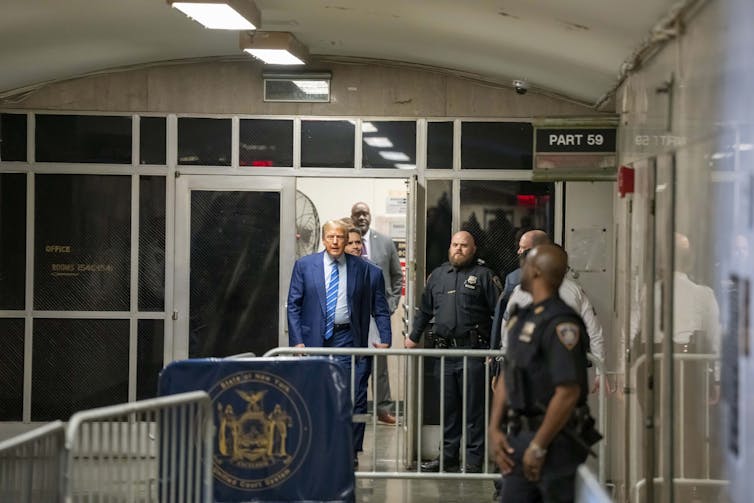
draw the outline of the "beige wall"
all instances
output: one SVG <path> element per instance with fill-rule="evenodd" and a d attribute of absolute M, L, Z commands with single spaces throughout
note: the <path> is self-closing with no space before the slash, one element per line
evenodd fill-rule
<path fill-rule="evenodd" d="M 47 85 L 32 93 L 23 101 L 14 100 L 0 101 L 0 107 L 6 109 L 39 109 L 93 111 L 219 114 L 335 116 L 476 117 L 540 117 L 600 115 L 588 107 L 531 92 L 524 96 L 516 94 L 512 89 L 474 81 L 438 71 L 362 64 L 320 64 L 315 69 L 332 71 L 332 99 L 330 103 L 264 103 L 262 99 L 262 66 L 252 61 L 218 61 L 179 63 L 108 73 Z"/>

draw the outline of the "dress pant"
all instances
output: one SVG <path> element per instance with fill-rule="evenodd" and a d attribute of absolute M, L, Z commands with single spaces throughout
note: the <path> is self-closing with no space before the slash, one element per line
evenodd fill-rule
<path fill-rule="evenodd" d="M 504 475 L 504 481 L 500 501 L 506 503 L 573 503 L 575 498 L 575 479 L 578 466 L 585 461 L 587 455 L 585 450 L 566 437 L 562 433 L 557 436 L 549 447 L 541 473 L 540 480 L 533 482 L 526 479 L 523 472 L 523 455 L 536 432 L 532 431 L 523 431 L 508 436 L 508 441 L 513 450 L 514 467 L 511 473 Z"/>
<path fill-rule="evenodd" d="M 363 414 L 367 412 L 367 393 L 368 379 L 370 374 L 371 368 L 370 362 L 368 357 L 356 357 L 355 366 L 355 378 L 353 398 L 354 406 L 353 410 L 354 414 Z M 350 328 L 343 330 L 335 330 L 331 339 L 324 341 L 323 347 L 353 347 L 353 338 Z M 355 453 L 363 450 L 363 441 L 365 429 L 365 423 L 355 423 L 353 426 L 353 444 Z M 346 384 L 349 390 L 349 397 L 351 390 L 351 361 L 352 357 L 349 355 L 338 355 L 333 357 L 341 366 L 344 370 L 346 379 Z"/>
<path fill-rule="evenodd" d="M 392 413 L 392 402 L 386 356 L 376 356 L 377 364 L 377 374 L 374 379 L 376 392 L 375 393 L 374 401 L 379 413 Z"/>
<path fill-rule="evenodd" d="M 443 454 L 446 465 L 450 463 L 461 463 L 460 448 L 462 433 L 463 405 L 463 358 L 446 358 L 443 378 L 444 382 L 444 431 Z M 468 366 L 466 394 L 467 405 L 466 464 L 482 465 L 484 458 L 484 428 L 486 420 L 484 413 L 485 385 L 485 364 L 483 358 L 467 358 Z"/>

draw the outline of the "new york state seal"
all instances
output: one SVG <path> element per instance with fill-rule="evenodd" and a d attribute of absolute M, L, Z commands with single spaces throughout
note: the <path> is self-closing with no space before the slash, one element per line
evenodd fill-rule
<path fill-rule="evenodd" d="M 311 443 L 311 418 L 303 398 L 291 384 L 278 376 L 264 371 L 245 371 L 226 376 L 214 385 L 209 392 L 215 408 L 217 430 L 216 449 L 213 459 L 213 470 L 216 481 L 237 490 L 263 490 L 282 484 L 298 470 L 305 459 Z"/>

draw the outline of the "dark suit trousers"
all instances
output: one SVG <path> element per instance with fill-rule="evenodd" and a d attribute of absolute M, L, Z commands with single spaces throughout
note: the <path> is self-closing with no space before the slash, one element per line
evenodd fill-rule
<path fill-rule="evenodd" d="M 363 414 L 367 412 L 367 392 L 368 380 L 371 370 L 370 362 L 368 357 L 356 357 L 355 364 L 355 378 L 353 398 L 354 407 L 352 411 L 356 414 Z M 323 347 L 354 347 L 352 334 L 350 329 L 335 332 L 330 340 L 324 341 Z M 355 423 L 353 426 L 353 444 L 355 453 L 363 450 L 363 441 L 365 429 L 365 423 Z M 347 384 L 350 392 L 351 386 L 351 356 L 339 355 L 333 358 L 341 365 L 345 372 Z"/>

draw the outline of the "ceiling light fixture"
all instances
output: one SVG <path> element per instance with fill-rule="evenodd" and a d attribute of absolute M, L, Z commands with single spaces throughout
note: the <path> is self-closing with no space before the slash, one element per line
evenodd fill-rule
<path fill-rule="evenodd" d="M 364 141 L 368 146 L 376 148 L 393 148 L 393 143 L 386 137 L 364 137 Z"/>
<path fill-rule="evenodd" d="M 253 33 L 241 33 L 239 44 L 241 49 L 267 64 L 288 65 L 303 65 L 308 55 L 308 50 L 290 32 L 273 32 L 257 31 Z"/>
<path fill-rule="evenodd" d="M 181 1 L 167 0 L 167 3 L 201 24 L 210 29 L 243 30 L 254 30 L 261 25 L 261 17 L 260 12 L 253 0 L 221 0 Z"/>
<path fill-rule="evenodd" d="M 392 151 L 379 151 L 379 155 L 385 159 L 391 161 L 401 162 L 404 161 L 411 161 L 408 155 L 402 152 Z"/>

